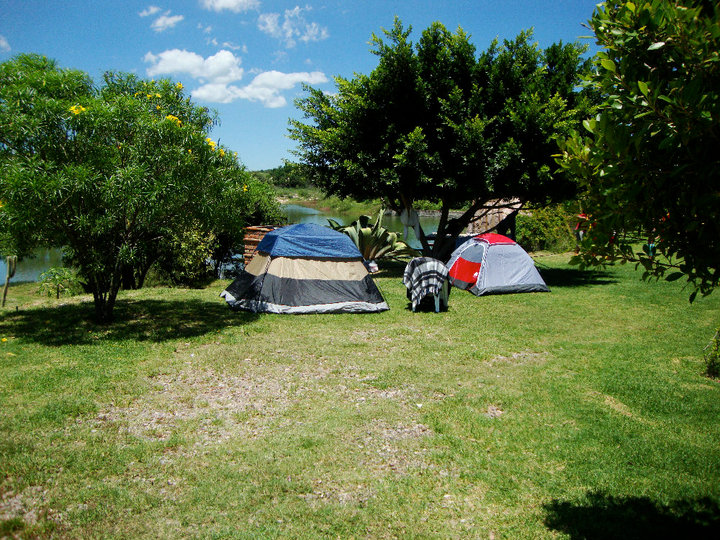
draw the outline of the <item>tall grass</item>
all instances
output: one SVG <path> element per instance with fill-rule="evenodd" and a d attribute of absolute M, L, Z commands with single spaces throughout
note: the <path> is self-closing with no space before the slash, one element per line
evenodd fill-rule
<path fill-rule="evenodd" d="M 479 297 L 453 290 L 448 313 L 411 313 L 401 281 L 402 265 L 386 265 L 376 279 L 392 310 L 381 314 L 285 316 L 231 313 L 217 296 L 227 282 L 217 282 L 203 291 L 160 288 L 122 293 L 113 326 L 97 326 L 87 321 L 92 311 L 90 298 L 50 299 L 38 297 L 31 283 L 12 287 L 0 326 L 0 424 L 0 535 L 123 538 L 425 537 L 534 538 L 716 536 L 720 528 L 720 385 L 704 375 L 703 348 L 715 333 L 720 297 L 713 295 L 690 304 L 678 283 L 642 282 L 628 266 L 586 274 L 565 265 L 566 255 L 538 259 L 552 293 Z"/>

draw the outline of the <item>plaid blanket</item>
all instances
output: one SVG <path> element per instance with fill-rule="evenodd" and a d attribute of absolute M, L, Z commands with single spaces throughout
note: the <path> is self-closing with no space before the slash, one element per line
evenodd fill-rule
<path fill-rule="evenodd" d="M 413 312 L 425 296 L 434 295 L 438 299 L 447 307 L 449 293 L 448 274 L 448 268 L 440 261 L 430 257 L 419 257 L 411 260 L 406 266 L 403 277 L 403 283 L 408 290 L 408 297 L 411 302 Z M 436 301 L 436 312 L 439 308 L 439 303 Z"/>

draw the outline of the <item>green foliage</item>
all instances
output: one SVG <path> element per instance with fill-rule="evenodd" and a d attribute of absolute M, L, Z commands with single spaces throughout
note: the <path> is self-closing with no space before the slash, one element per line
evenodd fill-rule
<path fill-rule="evenodd" d="M 452 34 L 439 22 L 429 26 L 415 45 L 408 39 L 411 32 L 396 19 L 392 29 L 372 38 L 372 51 L 380 60 L 370 75 L 357 75 L 352 79 L 336 78 L 337 92 L 331 95 L 306 86 L 309 95 L 296 103 L 309 122 L 291 120 L 290 136 L 299 143 L 298 157 L 312 170 L 314 182 L 327 193 L 364 199 L 378 198 L 395 211 L 414 208 L 415 201 L 423 199 L 438 204 L 443 214 L 433 249 L 438 253 L 454 243 L 445 240 L 457 236 L 467 226 L 477 209 L 490 199 L 519 197 L 524 201 L 546 202 L 573 194 L 575 185 L 553 171 L 554 137 L 568 133 L 587 112 L 590 91 L 575 92 L 580 74 L 589 64 L 580 58 L 584 48 L 577 45 L 555 44 L 543 52 L 532 41 L 532 33 L 525 32 L 501 45 L 495 42 L 479 56 L 461 28 Z M 448 219 L 449 208 L 467 208 L 460 217 Z M 430 250 L 426 237 L 421 234 L 424 251 Z"/>
<path fill-rule="evenodd" d="M 214 193 L 215 200 L 211 212 L 213 227 L 203 229 L 206 235 L 212 233 L 215 239 L 212 249 L 212 259 L 215 269 L 233 254 L 242 251 L 245 226 L 265 224 L 281 225 L 286 222 L 286 217 L 277 201 L 273 187 L 267 182 L 257 178 L 241 168 L 234 167 L 225 172 L 225 181 Z"/>
<path fill-rule="evenodd" d="M 61 295 L 66 296 L 74 296 L 83 292 L 83 288 L 75 271 L 70 268 L 64 267 L 53 267 L 39 275 L 39 284 L 38 293 L 47 296 L 54 296 L 59 299 Z"/>
<path fill-rule="evenodd" d="M 69 265 L 75 267 L 94 295 L 96 318 L 109 321 L 120 285 L 140 287 L 148 270 L 161 253 L 160 247 L 194 227 L 206 235 L 214 233 L 219 249 L 241 242 L 246 219 L 266 212 L 279 212 L 270 191 L 253 186 L 234 156 L 207 136 L 216 119 L 207 109 L 192 104 L 180 85 L 168 80 L 146 81 L 129 74 L 107 73 L 99 88 L 81 71 L 59 69 L 53 61 L 36 55 L 21 55 L 0 65 L 0 219 L 4 232 L 11 237 L 18 252 L 23 253 L 38 245 L 63 247 Z"/>
<path fill-rule="evenodd" d="M 212 233 L 204 233 L 201 227 L 196 225 L 173 236 L 161 248 L 161 254 L 156 264 L 160 278 L 174 285 L 181 285 L 189 287 L 200 287 L 208 284 L 215 276 L 214 270 L 211 263 L 215 238 Z"/>
<path fill-rule="evenodd" d="M 706 373 L 709 377 L 716 378 L 720 378 L 720 328 L 718 328 L 712 341 L 706 348 L 705 360 L 706 362 Z"/>
<path fill-rule="evenodd" d="M 644 277 L 686 278 L 693 286 L 691 301 L 700 293 L 707 296 L 717 285 L 720 278 L 720 75 L 720 9 L 717 2 L 695 0 L 653 0 L 645 2 L 608 2 L 598 6 L 589 23 L 603 51 L 596 57 L 596 71 L 588 83 L 605 97 L 597 115 L 584 121 L 585 131 L 561 142 L 561 165 L 580 178 L 586 212 L 590 214 L 594 223 L 576 263 L 587 267 L 618 260 L 635 261 L 644 269 Z M 646 241 L 651 237 L 659 256 L 634 251 L 632 244 L 637 238 Z"/>
<path fill-rule="evenodd" d="M 290 162 L 286 161 L 282 166 L 269 170 L 253 172 L 252 174 L 267 181 L 276 187 L 289 188 L 307 188 L 312 186 L 312 179 L 307 168 L 300 164 Z"/>
<path fill-rule="evenodd" d="M 575 247 L 575 240 L 572 228 L 575 223 L 575 216 L 564 209 L 563 205 L 553 205 L 551 206 L 527 209 L 519 213 L 516 219 L 516 239 L 526 250 L 533 251 L 547 250 L 557 253 L 567 251 Z"/>
<path fill-rule="evenodd" d="M 398 240 L 398 234 L 382 227 L 382 219 L 385 209 L 381 209 L 376 217 L 375 222 L 371 224 L 371 216 L 363 215 L 346 227 L 331 219 L 327 220 L 333 229 L 348 235 L 358 248 L 366 261 L 372 261 L 384 258 L 414 257 L 418 255 L 417 251 L 413 249 L 403 241 Z"/>

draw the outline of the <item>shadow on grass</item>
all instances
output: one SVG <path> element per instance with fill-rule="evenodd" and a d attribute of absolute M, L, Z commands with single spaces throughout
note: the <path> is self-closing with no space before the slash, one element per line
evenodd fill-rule
<path fill-rule="evenodd" d="M 583 287 L 599 285 L 607 285 L 617 283 L 617 280 L 609 272 L 597 270 L 580 270 L 576 268 L 555 268 L 544 266 L 537 268 L 549 288 L 558 287 Z M 402 280 L 407 261 L 383 260 L 379 263 L 380 271 L 373 277 L 388 278 L 397 278 Z"/>
<path fill-rule="evenodd" d="M 85 303 L 13 312 L 0 319 L 0 331 L 4 335 L 11 335 L 24 340 L 50 346 L 93 344 L 99 341 L 122 341 L 127 340 L 157 342 L 196 337 L 225 328 L 247 324 L 259 318 L 258 314 L 231 311 L 224 303 L 213 303 L 196 299 L 174 300 L 143 299 L 139 300 L 118 300 L 115 309 L 115 322 L 107 325 L 98 325 L 93 320 L 93 303 Z"/>
<path fill-rule="evenodd" d="M 379 272 L 373 275 L 373 277 L 392 278 L 398 278 L 402 280 L 405 268 L 409 261 L 391 260 L 382 260 L 378 263 L 379 267 Z"/>
<path fill-rule="evenodd" d="M 589 270 L 582 270 L 571 268 L 556 268 L 542 267 L 538 270 L 549 288 L 560 287 L 583 287 L 599 285 L 605 285 L 617 283 L 616 279 L 612 278 L 609 272 Z"/>
<path fill-rule="evenodd" d="M 597 492 L 589 492 L 583 501 L 573 502 L 555 500 L 545 505 L 544 509 L 546 513 L 545 524 L 548 528 L 567 534 L 573 539 L 594 539 L 617 538 L 631 539 L 662 538 L 720 538 L 720 507 L 717 501 L 709 498 L 676 501 L 668 505 L 664 505 L 645 497 L 616 497 Z"/>

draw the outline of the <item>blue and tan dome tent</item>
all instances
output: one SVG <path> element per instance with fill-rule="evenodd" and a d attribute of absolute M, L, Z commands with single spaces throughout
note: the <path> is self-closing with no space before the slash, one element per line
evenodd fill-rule
<path fill-rule="evenodd" d="M 265 235 L 258 245 L 255 254 L 239 277 L 228 286 L 221 294 L 231 308 L 255 312 L 300 314 L 305 313 L 353 313 L 388 311 L 388 306 L 365 266 L 359 250 L 347 235 L 316 224 L 297 224 L 273 230 Z"/>

